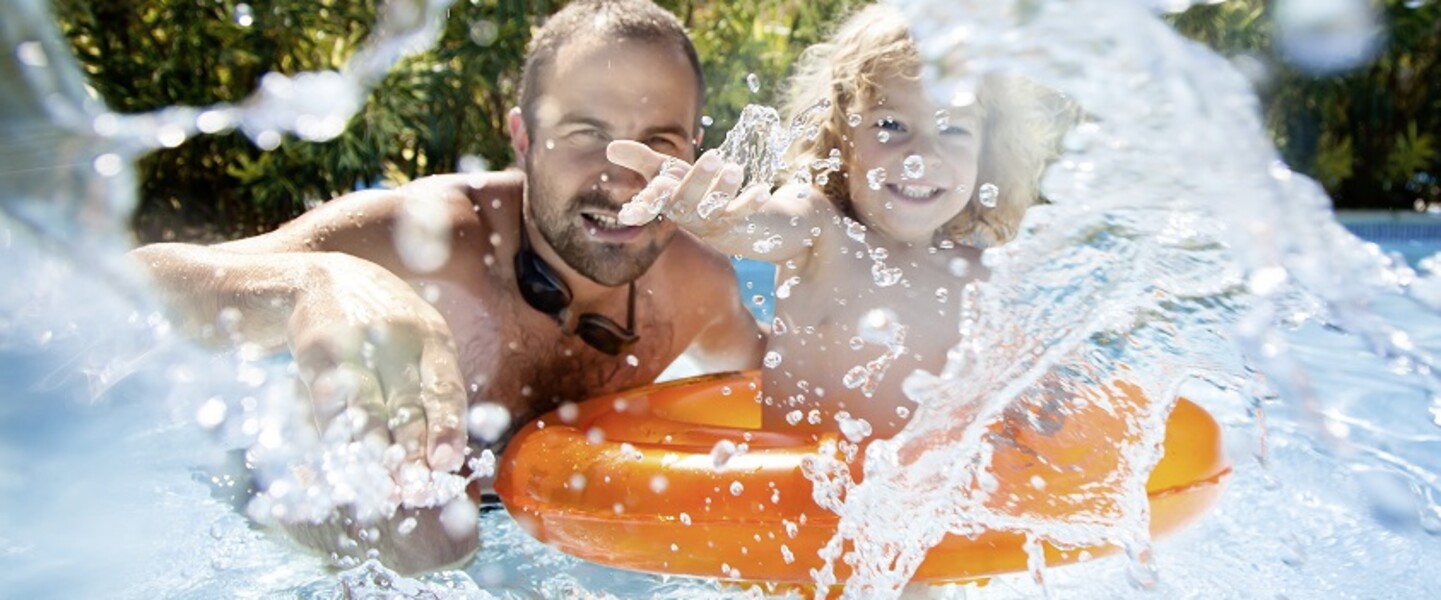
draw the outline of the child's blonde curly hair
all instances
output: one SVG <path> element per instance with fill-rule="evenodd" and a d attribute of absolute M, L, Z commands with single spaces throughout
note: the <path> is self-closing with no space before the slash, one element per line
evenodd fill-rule
<path fill-rule="evenodd" d="M 784 108 L 785 114 L 797 119 L 802 131 L 813 132 L 794 141 L 787 152 L 788 177 L 826 160 L 834 148 L 841 152 L 842 172 L 818 182 L 825 194 L 847 214 L 851 214 L 848 165 L 853 158 L 852 128 L 847 118 L 878 93 L 877 79 L 894 74 L 919 78 L 921 60 L 904 16 L 887 5 L 871 5 L 853 14 L 823 43 L 814 45 L 803 52 L 794 75 L 789 80 Z M 1060 130 L 1075 118 L 1059 95 L 1018 77 L 990 74 L 983 77 L 976 94 L 982 125 L 978 181 L 965 208 L 938 231 L 935 238 L 984 247 L 1006 242 L 1015 235 L 1026 209 L 1039 201 L 1039 179 L 1048 161 L 1055 157 Z M 994 184 L 999 191 L 994 208 L 982 206 L 978 200 L 979 189 L 986 183 Z"/>

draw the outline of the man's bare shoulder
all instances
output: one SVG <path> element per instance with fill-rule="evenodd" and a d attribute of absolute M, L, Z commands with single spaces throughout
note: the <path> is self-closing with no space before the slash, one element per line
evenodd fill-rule
<path fill-rule="evenodd" d="M 489 230 L 492 226 L 503 229 L 512 228 L 511 222 L 523 195 L 524 174 L 515 170 L 493 172 L 437 175 L 415 180 L 395 190 L 394 199 L 404 201 L 425 200 L 441 202 L 452 223 L 458 226 L 472 221 Z"/>

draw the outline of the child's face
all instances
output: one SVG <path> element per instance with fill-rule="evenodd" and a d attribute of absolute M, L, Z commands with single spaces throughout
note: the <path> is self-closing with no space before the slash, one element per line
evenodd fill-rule
<path fill-rule="evenodd" d="M 848 169 L 848 182 L 853 210 L 866 226 L 896 240 L 909 243 L 930 242 L 934 232 L 962 210 L 975 190 L 982 139 L 981 121 L 975 107 L 945 107 L 932 104 L 917 80 L 892 75 L 880 79 L 875 93 L 860 110 L 861 121 L 852 131 L 854 154 Z"/>

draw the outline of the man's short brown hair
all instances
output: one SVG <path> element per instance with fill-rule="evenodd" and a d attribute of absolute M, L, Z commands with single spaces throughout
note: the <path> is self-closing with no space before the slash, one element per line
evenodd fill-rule
<path fill-rule="evenodd" d="M 697 97 L 697 119 L 705 91 L 704 80 L 697 52 L 679 20 L 671 13 L 648 0 L 576 0 L 551 16 L 535 34 L 523 68 L 520 92 L 520 109 L 528 129 L 536 128 L 534 106 L 541 93 L 540 80 L 562 45 L 584 39 L 618 39 L 672 45 L 684 53 L 694 72 Z"/>

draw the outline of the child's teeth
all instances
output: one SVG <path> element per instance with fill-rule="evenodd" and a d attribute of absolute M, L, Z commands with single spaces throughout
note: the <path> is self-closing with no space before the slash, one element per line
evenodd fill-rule
<path fill-rule="evenodd" d="M 905 185 L 907 186 L 901 186 L 901 191 L 904 196 L 915 198 L 924 198 L 933 194 L 937 188 L 922 186 Z"/>

